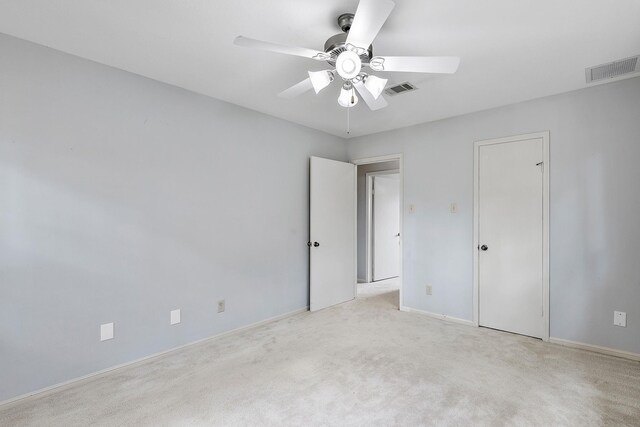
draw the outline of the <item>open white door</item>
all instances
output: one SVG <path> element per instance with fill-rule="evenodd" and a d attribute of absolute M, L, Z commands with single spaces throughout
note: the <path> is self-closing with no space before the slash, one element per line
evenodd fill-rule
<path fill-rule="evenodd" d="M 352 164 L 315 157 L 311 157 L 310 170 L 310 310 L 314 311 L 347 301 L 355 298 L 356 274 L 356 166 Z"/>
<path fill-rule="evenodd" d="M 373 282 L 399 276 L 399 244 L 400 240 L 399 217 L 399 174 L 373 175 L 372 213 L 373 231 L 372 235 L 373 251 Z"/>

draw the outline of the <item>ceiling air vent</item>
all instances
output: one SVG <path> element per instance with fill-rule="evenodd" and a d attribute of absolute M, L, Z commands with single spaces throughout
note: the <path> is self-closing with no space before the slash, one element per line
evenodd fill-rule
<path fill-rule="evenodd" d="M 635 57 L 628 58 L 613 62 L 592 67 L 586 69 L 586 83 L 593 83 L 604 80 L 610 79 L 632 73 L 640 72 L 640 63 L 639 56 L 633 56 Z"/>
<path fill-rule="evenodd" d="M 399 84 L 389 87 L 385 89 L 385 93 L 392 96 L 411 91 L 417 90 L 418 88 L 412 84 L 408 82 L 404 82 L 404 83 Z"/>

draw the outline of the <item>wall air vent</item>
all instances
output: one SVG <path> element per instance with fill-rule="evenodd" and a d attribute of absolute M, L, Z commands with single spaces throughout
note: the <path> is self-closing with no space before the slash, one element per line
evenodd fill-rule
<path fill-rule="evenodd" d="M 586 83 L 588 84 L 606 80 L 622 76 L 628 74 L 640 72 L 640 63 L 639 56 L 632 57 L 592 67 L 586 68 L 585 72 L 586 76 Z"/>
<path fill-rule="evenodd" d="M 393 86 L 387 87 L 385 90 L 385 94 L 392 96 L 393 96 L 411 91 L 417 90 L 418 88 L 412 84 L 408 82 L 404 82 Z"/>

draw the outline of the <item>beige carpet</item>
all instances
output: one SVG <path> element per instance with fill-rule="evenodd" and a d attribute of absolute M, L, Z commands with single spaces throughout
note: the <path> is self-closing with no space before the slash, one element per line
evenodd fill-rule
<path fill-rule="evenodd" d="M 534 339 L 491 330 L 447 323 L 417 314 L 397 311 L 398 291 L 368 286 L 357 300 L 313 314 L 306 313 L 234 335 L 196 345 L 144 363 L 107 374 L 46 395 L 36 396 L 0 408 L 0 425 L 84 426 L 91 425 L 128 426 L 282 425 L 399 426 L 427 425 L 474 426 L 598 426 L 640 426 L 640 363 L 543 343 Z"/>

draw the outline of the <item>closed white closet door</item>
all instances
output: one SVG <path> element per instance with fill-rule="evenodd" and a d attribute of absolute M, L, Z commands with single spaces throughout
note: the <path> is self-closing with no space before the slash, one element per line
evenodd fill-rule
<path fill-rule="evenodd" d="M 524 140 L 479 146 L 479 197 L 478 201 L 479 215 L 479 264 L 479 325 L 534 337 L 542 338 L 544 329 L 543 306 L 543 168 L 543 138 Z"/>
<path fill-rule="evenodd" d="M 311 157 L 310 168 L 310 310 L 314 311 L 350 300 L 355 298 L 356 272 L 356 166 L 352 164 L 315 157 Z"/>
<path fill-rule="evenodd" d="M 399 174 L 373 175 L 373 201 L 372 205 L 373 237 L 373 280 L 377 281 L 399 276 L 399 251 L 400 247 L 399 212 Z"/>

